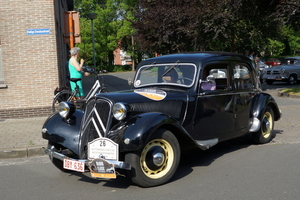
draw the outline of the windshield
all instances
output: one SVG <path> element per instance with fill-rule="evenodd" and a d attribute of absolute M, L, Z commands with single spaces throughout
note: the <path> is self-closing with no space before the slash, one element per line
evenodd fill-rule
<path fill-rule="evenodd" d="M 185 87 L 189 87 L 193 85 L 195 77 L 196 67 L 194 64 L 186 63 L 171 63 L 169 64 L 155 64 L 145 65 L 139 68 L 136 74 L 136 76 L 134 82 L 134 86 L 137 87 L 141 87 L 151 85 L 175 85 Z"/>
<path fill-rule="evenodd" d="M 281 64 L 282 65 L 299 65 L 299 64 L 298 60 L 294 59 L 284 59 Z"/>

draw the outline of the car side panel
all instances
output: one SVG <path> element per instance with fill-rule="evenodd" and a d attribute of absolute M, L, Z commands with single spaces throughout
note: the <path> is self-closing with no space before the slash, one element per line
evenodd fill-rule
<path fill-rule="evenodd" d="M 194 130 L 191 136 L 196 140 L 207 140 L 215 138 L 221 138 L 225 137 L 226 139 L 226 134 L 233 132 L 235 128 L 234 109 L 234 96 L 232 91 L 214 91 L 203 96 L 199 95 L 197 102 L 197 106 L 195 111 L 194 124 Z"/>

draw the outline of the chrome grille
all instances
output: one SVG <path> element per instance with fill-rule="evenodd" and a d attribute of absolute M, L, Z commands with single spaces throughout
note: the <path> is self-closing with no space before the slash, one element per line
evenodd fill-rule
<path fill-rule="evenodd" d="M 271 71 L 267 71 L 267 73 L 265 74 L 270 75 L 279 75 L 280 73 L 281 72 L 277 70 L 273 70 Z"/>
<path fill-rule="evenodd" d="M 96 136 L 101 137 L 105 137 L 108 133 L 111 122 L 111 120 L 112 102 L 106 99 L 94 99 L 88 103 L 85 110 L 85 114 L 81 125 L 81 135 L 83 135 L 87 134 Z"/>

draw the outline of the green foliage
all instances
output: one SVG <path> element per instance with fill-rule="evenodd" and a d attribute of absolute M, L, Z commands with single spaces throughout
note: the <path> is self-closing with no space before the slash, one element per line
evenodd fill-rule
<path fill-rule="evenodd" d="M 284 51 L 285 47 L 284 43 L 275 40 L 269 39 L 269 43 L 267 44 L 265 49 L 268 53 L 268 56 L 271 57 L 279 57 Z"/>
<path fill-rule="evenodd" d="M 108 66 L 113 65 L 113 52 L 118 45 L 119 41 L 123 41 L 123 38 L 127 37 L 133 34 L 135 30 L 131 27 L 131 23 L 126 19 L 133 19 L 132 11 L 129 10 L 131 4 L 132 6 L 137 1 L 129 0 L 125 1 L 115 0 L 75 0 L 75 9 L 80 12 L 80 27 L 81 31 L 82 43 L 76 45 L 81 48 L 85 56 L 87 65 L 93 66 L 93 59 L 92 36 L 92 22 L 93 20 L 94 26 L 94 36 L 96 56 L 96 65 L 106 65 Z M 89 13 L 96 13 L 97 15 L 96 19 L 91 20 L 87 17 Z M 120 15 L 123 14 L 124 16 Z"/>
<path fill-rule="evenodd" d="M 258 52 L 265 55 L 274 57 L 297 54 L 300 49 L 300 0 L 294 0 L 208 0 L 94 0 L 75 0 L 75 9 L 80 12 L 80 20 L 82 43 L 77 44 L 85 55 L 87 64 L 93 67 L 92 34 L 92 20 L 88 19 L 88 13 L 97 13 L 97 18 L 93 20 L 94 24 L 96 59 L 96 66 L 105 66 L 110 71 L 122 70 L 127 67 L 113 66 L 113 52 L 117 46 L 121 47 L 135 60 L 140 60 L 146 55 L 153 56 L 155 52 L 164 54 L 187 51 L 209 50 L 220 51 L 229 51 L 243 53 L 247 50 Z"/>
<path fill-rule="evenodd" d="M 294 95 L 300 95 L 300 88 L 290 88 L 282 90 L 282 92 Z"/>
<path fill-rule="evenodd" d="M 131 70 L 131 66 L 127 65 L 108 65 L 110 66 L 105 66 L 104 69 L 105 69 L 109 72 L 116 72 L 129 71 Z"/>

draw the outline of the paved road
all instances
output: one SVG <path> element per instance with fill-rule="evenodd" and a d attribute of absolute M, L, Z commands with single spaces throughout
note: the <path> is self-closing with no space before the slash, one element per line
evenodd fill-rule
<path fill-rule="evenodd" d="M 271 199 L 275 200 L 290 199 L 299 199 L 300 165 L 300 143 L 296 144 L 270 145 L 225 145 L 216 147 L 206 151 L 195 151 L 185 155 L 182 160 L 179 169 L 170 183 L 157 187 L 144 189 L 134 185 L 126 178 L 120 176 L 115 180 L 103 180 L 91 179 L 88 173 L 83 174 L 79 173 L 63 173 L 58 170 L 52 165 L 47 157 L 39 157 L 24 159 L 10 159 L 0 162 L 0 172 L 1 176 L 0 189 L 1 199 L 6 200 L 12 199 L 17 200 L 29 199 L 33 200 L 74 199 L 108 199 L 106 200 L 130 199 L 151 200 L 156 199 L 160 200 L 205 199 L 241 199 L 245 200 L 262 199 Z"/>
<path fill-rule="evenodd" d="M 274 97 L 278 104 L 282 112 L 282 117 L 279 121 L 275 122 L 274 133 L 275 131 L 276 136 L 271 143 L 283 144 L 288 143 L 300 143 L 300 135 L 299 131 L 300 127 L 299 119 L 300 115 L 299 113 L 300 107 L 300 98 L 293 98 L 279 97 L 277 92 L 285 88 L 298 87 L 300 87 L 300 85 L 298 84 L 290 86 L 284 83 L 275 83 L 272 85 L 268 85 L 264 83 L 262 86 L 264 91 L 270 94 Z"/>

